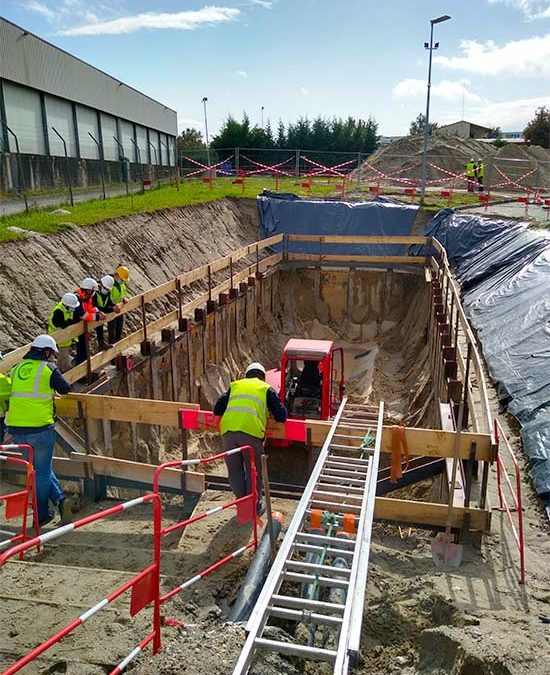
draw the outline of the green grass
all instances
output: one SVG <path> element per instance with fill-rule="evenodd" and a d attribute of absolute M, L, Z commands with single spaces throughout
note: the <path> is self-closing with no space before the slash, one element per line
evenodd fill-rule
<path fill-rule="evenodd" d="M 93 200 L 77 203 L 72 207 L 66 203 L 59 206 L 69 211 L 71 215 L 53 215 L 49 212 L 59 207 L 49 207 L 31 209 L 28 213 L 22 212 L 0 218 L 0 242 L 24 238 L 25 234 L 8 228 L 12 227 L 42 233 L 55 232 L 75 226 L 86 226 L 114 218 L 144 212 L 152 212 L 173 207 L 204 203 L 227 197 L 241 197 L 254 198 L 265 188 L 276 189 L 275 178 L 246 178 L 244 185 L 234 184 L 232 178 L 218 178 L 211 184 L 206 184 L 199 180 L 182 180 L 178 191 L 175 186 L 164 186 L 160 188 L 128 196 L 111 197 L 105 200 Z M 279 181 L 278 188 L 280 192 L 292 192 L 301 196 L 323 197 L 340 195 L 339 184 L 322 179 L 313 182 L 311 189 L 301 187 L 302 180 L 297 181 L 291 178 L 286 178 Z M 428 193 L 424 208 L 431 211 L 436 211 L 447 206 L 447 202 L 438 196 Z M 477 197 L 472 195 L 454 194 L 450 206 L 458 206 L 466 204 L 478 204 Z M 349 195 L 353 198 L 371 198 L 366 190 L 354 191 L 352 184 L 349 188 Z M 392 194 L 404 201 L 411 201 L 406 196 Z"/>
<path fill-rule="evenodd" d="M 55 207 L 50 206 L 7 216 L 0 218 L 0 242 L 23 238 L 24 234 L 7 229 L 13 227 L 43 233 L 58 231 L 73 226 L 84 226 L 123 216 L 144 212 L 152 212 L 168 208 L 209 202 L 226 197 L 242 197 L 255 198 L 264 188 L 275 189 L 275 178 L 255 178 L 245 179 L 244 187 L 233 183 L 232 179 L 218 178 L 210 185 L 198 180 L 189 180 L 181 181 L 179 191 L 172 185 L 128 196 L 111 197 L 105 200 L 94 200 L 77 203 L 72 207 L 66 203 Z M 279 180 L 279 191 L 289 191 L 304 196 L 325 196 L 334 193 L 337 186 L 333 183 L 323 182 L 313 183 L 311 191 L 301 187 L 300 182 L 293 179 Z M 56 208 L 63 208 L 70 211 L 70 215 L 53 215 L 49 212 Z"/>

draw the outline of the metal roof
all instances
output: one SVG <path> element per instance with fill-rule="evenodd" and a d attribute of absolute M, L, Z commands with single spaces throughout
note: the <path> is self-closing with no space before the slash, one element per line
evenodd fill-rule
<path fill-rule="evenodd" d="M 308 339 L 303 339 L 291 338 L 287 343 L 284 350 L 288 358 L 314 359 L 316 358 L 321 359 L 331 352 L 333 345 L 333 341 Z"/>

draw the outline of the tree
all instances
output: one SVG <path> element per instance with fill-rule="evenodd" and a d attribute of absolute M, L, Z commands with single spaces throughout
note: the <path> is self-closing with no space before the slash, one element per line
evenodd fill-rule
<path fill-rule="evenodd" d="M 426 117 L 423 113 L 420 113 L 415 120 L 410 123 L 409 136 L 423 135 L 424 129 Z M 428 125 L 428 129 L 430 136 L 434 130 L 438 128 L 438 122 L 430 122 Z"/>
<path fill-rule="evenodd" d="M 487 135 L 487 138 L 492 139 L 501 139 L 502 137 L 502 132 L 500 127 L 496 125 L 496 127 L 491 128 Z"/>
<path fill-rule="evenodd" d="M 184 151 L 202 149 L 206 147 L 203 141 L 201 132 L 193 128 L 187 128 L 176 138 L 176 143 L 178 154 Z"/>
<path fill-rule="evenodd" d="M 526 142 L 531 144 L 540 146 L 544 148 L 549 148 L 550 142 L 550 110 L 544 106 L 537 108 L 535 113 L 535 117 L 528 123 L 523 132 L 524 137 Z"/>

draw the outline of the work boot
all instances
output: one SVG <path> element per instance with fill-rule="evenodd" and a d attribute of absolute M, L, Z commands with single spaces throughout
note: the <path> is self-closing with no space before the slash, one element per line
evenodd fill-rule
<path fill-rule="evenodd" d="M 104 351 L 113 347 L 113 346 L 111 343 L 103 341 L 99 341 L 98 343 L 98 347 L 100 351 Z"/>
<path fill-rule="evenodd" d="M 69 500 L 63 497 L 58 503 L 58 507 L 62 524 L 64 525 L 68 524 L 72 522 L 72 510 L 71 505 Z"/>

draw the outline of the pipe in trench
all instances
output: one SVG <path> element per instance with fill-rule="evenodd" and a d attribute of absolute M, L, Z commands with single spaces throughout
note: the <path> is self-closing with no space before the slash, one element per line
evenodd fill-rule
<path fill-rule="evenodd" d="M 247 621 L 258 598 L 264 582 L 271 565 L 271 550 L 269 534 L 266 527 L 263 533 L 256 553 L 252 561 L 242 585 L 240 591 L 229 616 L 229 620 L 233 622 L 240 622 Z M 273 528 L 275 540 L 277 539 L 281 531 L 284 520 L 284 516 L 279 512 L 273 512 L 272 516 L 273 520 Z"/>

